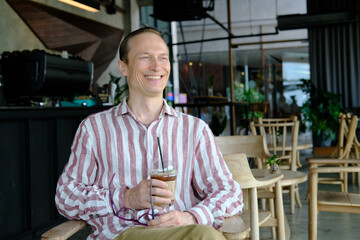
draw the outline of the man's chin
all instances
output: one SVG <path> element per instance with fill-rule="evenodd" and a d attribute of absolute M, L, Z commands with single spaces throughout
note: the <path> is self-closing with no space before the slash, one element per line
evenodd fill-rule
<path fill-rule="evenodd" d="M 147 96 L 145 97 L 158 98 L 163 98 L 163 90 L 159 90 L 161 91 L 157 90 L 156 91 L 154 90 L 149 90 L 144 93 L 144 97 Z"/>

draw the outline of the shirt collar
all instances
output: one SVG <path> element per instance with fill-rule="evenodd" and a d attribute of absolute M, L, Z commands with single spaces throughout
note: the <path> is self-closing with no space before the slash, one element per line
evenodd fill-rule
<path fill-rule="evenodd" d="M 127 101 L 128 97 L 124 97 L 124 98 L 121 103 L 117 106 L 117 108 L 115 112 L 115 115 L 118 116 L 129 114 L 133 115 L 133 114 L 127 104 Z M 163 108 L 159 116 L 159 118 L 161 118 L 166 114 L 170 116 L 178 117 L 178 113 L 175 110 L 175 109 L 168 105 L 165 99 L 163 99 L 164 104 L 163 107 Z"/>

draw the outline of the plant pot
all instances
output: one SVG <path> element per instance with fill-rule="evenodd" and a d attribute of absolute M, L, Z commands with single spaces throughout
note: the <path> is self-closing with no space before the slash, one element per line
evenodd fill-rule
<path fill-rule="evenodd" d="M 213 96 L 213 87 L 208 87 L 208 96 Z"/>
<path fill-rule="evenodd" d="M 270 165 L 269 173 L 270 172 L 272 174 L 276 174 L 280 172 L 279 166 L 276 164 L 272 164 L 274 165 Z"/>

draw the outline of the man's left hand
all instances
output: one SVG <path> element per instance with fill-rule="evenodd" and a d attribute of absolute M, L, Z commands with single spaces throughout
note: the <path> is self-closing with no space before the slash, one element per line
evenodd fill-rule
<path fill-rule="evenodd" d="M 191 213 L 174 210 L 174 211 L 169 212 L 163 214 L 148 222 L 148 226 L 154 228 L 163 228 L 174 227 L 184 225 L 197 224 L 197 220 L 196 219 Z"/>

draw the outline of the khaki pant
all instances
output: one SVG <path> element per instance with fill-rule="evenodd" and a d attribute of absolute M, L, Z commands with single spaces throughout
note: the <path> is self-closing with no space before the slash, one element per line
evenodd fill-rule
<path fill-rule="evenodd" d="M 143 240 L 141 239 L 150 240 L 226 240 L 221 233 L 212 227 L 205 225 L 193 224 L 195 225 L 189 225 L 170 228 L 149 228 L 141 226 L 137 227 L 133 227 L 126 230 L 115 239 L 117 240 Z"/>

